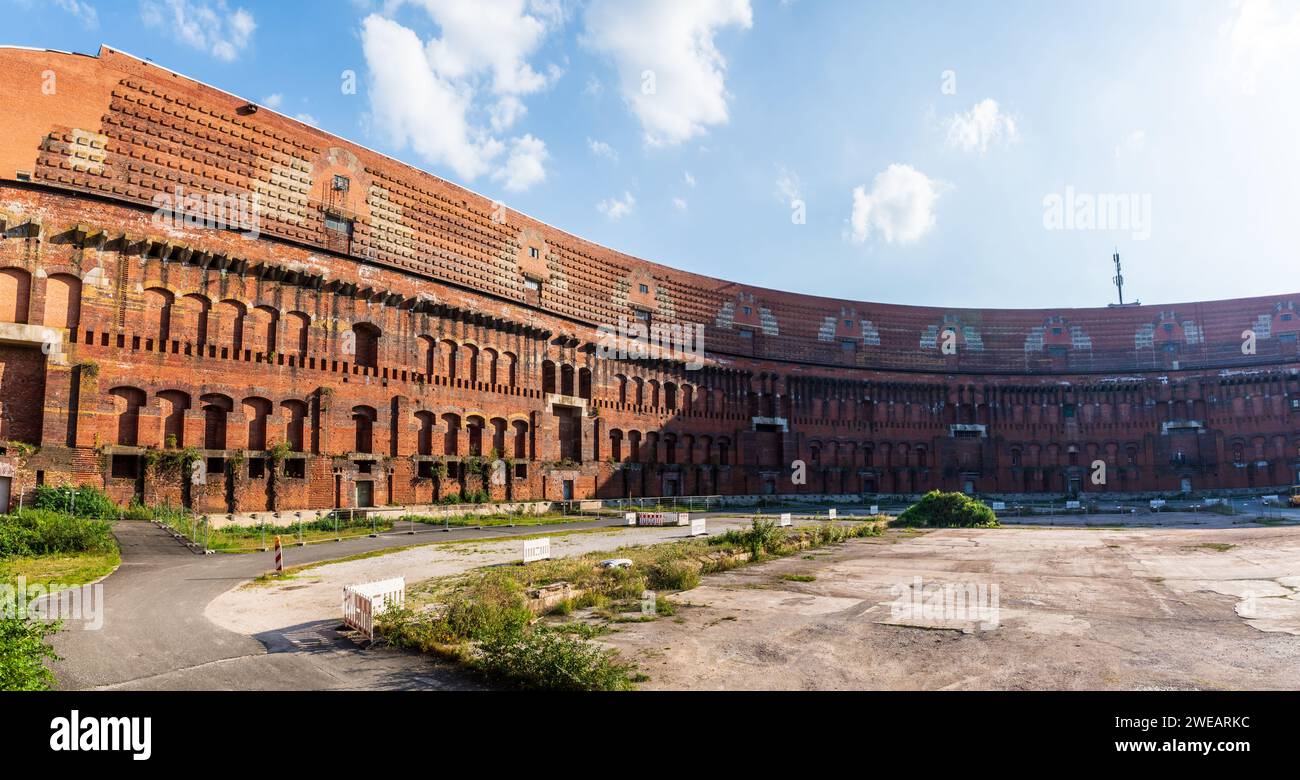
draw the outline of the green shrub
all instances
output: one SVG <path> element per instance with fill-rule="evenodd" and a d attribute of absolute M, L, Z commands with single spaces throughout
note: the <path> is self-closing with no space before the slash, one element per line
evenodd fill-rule
<path fill-rule="evenodd" d="M 59 660 L 51 645 L 46 641 L 46 637 L 57 632 L 61 625 L 57 622 L 46 622 L 18 617 L 0 617 L 0 691 L 31 691 L 48 690 L 55 685 L 55 676 L 45 664 L 47 660 Z"/>
<path fill-rule="evenodd" d="M 896 525 L 922 527 L 955 527 L 988 528 L 999 527 L 995 513 L 986 505 L 962 493 L 935 491 L 926 494 L 915 504 L 902 513 L 895 522 Z"/>
<path fill-rule="evenodd" d="M 658 562 L 651 566 L 648 572 L 647 581 L 649 588 L 656 590 L 689 590 L 699 586 L 700 580 L 700 567 L 683 560 L 667 560 Z"/>
<path fill-rule="evenodd" d="M 477 668 L 491 678 L 529 689 L 567 691 L 603 691 L 630 690 L 633 665 L 618 661 L 614 654 L 587 640 L 545 628 L 537 628 L 500 634 L 483 643 L 475 662 Z"/>
<path fill-rule="evenodd" d="M 0 515 L 0 557 L 75 553 L 80 552 L 106 552 L 116 548 L 109 521 L 77 517 L 56 511 L 41 509 L 26 509 L 15 515 Z"/>
<path fill-rule="evenodd" d="M 64 487 L 36 486 L 34 493 L 33 506 L 38 509 L 45 509 L 73 514 L 79 517 L 87 517 L 105 519 L 112 519 L 119 516 L 119 508 L 105 493 L 89 485 L 83 485 L 76 488 Z"/>
<path fill-rule="evenodd" d="M 155 519 L 155 514 L 153 510 L 137 501 L 133 501 L 129 507 L 122 513 L 122 518 L 126 520 L 141 521 L 151 521 Z"/>

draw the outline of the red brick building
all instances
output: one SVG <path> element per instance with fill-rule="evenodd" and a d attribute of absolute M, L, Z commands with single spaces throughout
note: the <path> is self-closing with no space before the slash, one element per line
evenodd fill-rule
<path fill-rule="evenodd" d="M 10 48 L 0 55 L 0 447 L 0 488 L 12 496 L 38 482 L 101 484 L 120 500 L 181 503 L 209 512 L 422 503 L 487 489 L 497 498 L 621 497 L 669 494 L 912 493 L 935 487 L 991 493 L 1138 492 L 1276 487 L 1300 481 L 1300 295 L 1099 309 L 953 310 L 836 300 L 743 286 L 650 263 L 583 241 L 422 171 L 109 48 L 96 57 Z M 609 353 L 601 331 L 622 321 L 702 332 L 704 355 Z M 505 479 L 487 479 L 495 455 L 504 459 Z M 791 483 L 796 459 L 806 464 L 806 484 Z M 1092 483 L 1095 461 L 1106 463 L 1106 484 Z"/>

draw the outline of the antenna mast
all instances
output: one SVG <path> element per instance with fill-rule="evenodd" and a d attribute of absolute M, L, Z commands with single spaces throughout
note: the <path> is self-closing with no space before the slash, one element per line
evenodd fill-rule
<path fill-rule="evenodd" d="M 1113 261 L 1115 265 L 1115 275 L 1112 281 L 1117 287 L 1120 307 L 1124 305 L 1123 292 L 1123 284 L 1124 280 L 1121 271 L 1121 258 L 1116 247 L 1113 257 Z"/>

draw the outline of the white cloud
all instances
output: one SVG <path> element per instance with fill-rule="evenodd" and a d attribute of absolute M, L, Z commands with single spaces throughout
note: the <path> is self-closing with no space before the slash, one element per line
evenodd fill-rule
<path fill-rule="evenodd" d="M 622 199 L 614 198 L 603 199 L 596 207 L 599 212 L 603 214 L 611 220 L 618 220 L 630 214 L 635 204 L 635 197 L 629 192 L 625 191 L 624 195 Z"/>
<path fill-rule="evenodd" d="M 225 0 L 141 0 L 141 18 L 148 27 L 169 27 L 171 34 L 193 48 L 205 51 L 223 61 L 234 61 L 250 42 L 256 25 L 253 15 L 241 7 L 232 10 Z"/>
<path fill-rule="evenodd" d="M 680 212 L 686 212 L 688 209 L 688 204 L 686 200 L 679 197 L 674 197 L 672 202 L 675 209 Z"/>
<path fill-rule="evenodd" d="M 784 204 L 789 204 L 794 201 L 802 199 L 802 184 L 797 174 L 783 166 L 779 166 L 775 185 L 777 198 Z"/>
<path fill-rule="evenodd" d="M 602 83 L 596 76 L 589 76 L 582 91 L 584 95 L 597 96 L 602 95 L 604 87 Z"/>
<path fill-rule="evenodd" d="M 609 143 L 588 138 L 587 143 L 589 150 L 598 157 L 603 157 L 612 161 L 616 161 L 619 159 L 616 151 Z"/>
<path fill-rule="evenodd" d="M 429 40 L 426 46 L 428 60 L 433 70 L 446 79 L 459 80 L 485 73 L 489 75 L 491 91 L 497 94 L 514 95 L 534 93 L 547 85 L 548 78 L 534 70 L 527 60 L 546 38 L 548 20 L 558 23 L 563 17 L 556 17 L 556 4 L 521 0 L 404 0 L 409 4 L 421 7 L 441 30 L 441 37 Z M 392 7 L 403 5 L 401 0 L 397 0 Z"/>
<path fill-rule="evenodd" d="M 1123 138 L 1116 146 L 1114 150 L 1114 155 L 1116 159 L 1132 158 L 1136 157 L 1144 145 L 1145 141 L 1145 134 L 1144 130 L 1139 129 L 1133 131 Z"/>
<path fill-rule="evenodd" d="M 312 126 L 319 126 L 318 120 L 312 115 L 308 113 L 300 113 L 293 116 L 296 120 Z"/>
<path fill-rule="evenodd" d="M 97 10 L 87 2 L 80 0 L 54 0 L 54 4 L 77 17 L 86 28 L 95 28 L 98 24 Z"/>
<path fill-rule="evenodd" d="M 1271 78 L 1281 78 L 1288 85 L 1293 79 L 1297 54 L 1300 50 L 1300 9 L 1292 5 L 1285 9 L 1277 8 L 1271 0 L 1245 0 L 1236 4 L 1234 17 L 1223 25 L 1222 31 L 1228 41 L 1231 74 L 1239 81 L 1241 90 L 1247 94 L 1257 94 L 1261 81 Z"/>
<path fill-rule="evenodd" d="M 370 79 L 370 119 L 372 127 L 396 147 L 409 147 L 428 164 L 448 166 L 458 176 L 469 181 L 487 174 L 513 192 L 545 180 L 544 164 L 548 157 L 545 142 L 529 134 L 508 139 L 500 136 L 528 113 L 522 97 L 548 87 L 562 72 L 556 67 L 547 68 L 544 76 L 528 62 L 555 24 L 563 22 L 565 6 L 552 0 L 392 0 L 386 7 L 390 13 L 405 4 L 422 8 L 439 28 L 439 35 L 423 42 L 415 31 L 380 14 L 371 14 L 362 21 L 361 39 Z"/>
<path fill-rule="evenodd" d="M 684 181 L 686 185 L 692 188 L 696 187 L 696 180 L 690 172 L 686 171 L 684 174 Z"/>
<path fill-rule="evenodd" d="M 524 191 L 541 182 L 546 178 L 544 163 L 549 156 L 544 142 L 529 134 L 514 140 L 505 164 L 493 173 L 492 179 L 503 182 L 505 189 L 512 192 Z"/>
<path fill-rule="evenodd" d="M 265 97 L 262 102 L 265 106 L 274 110 L 278 110 L 283 104 L 284 96 L 280 93 L 273 93 Z"/>
<path fill-rule="evenodd" d="M 501 98 L 489 109 L 491 126 L 495 132 L 502 132 L 511 126 L 527 112 L 527 108 L 518 97 L 511 95 L 506 95 Z"/>
<path fill-rule="evenodd" d="M 873 232 L 879 232 L 887 243 L 912 244 L 930 231 L 936 223 L 934 207 L 939 196 L 946 186 L 931 179 L 911 166 L 903 164 L 891 164 L 888 168 L 875 176 L 871 192 L 867 192 L 864 185 L 854 188 L 851 221 L 853 243 L 863 244 Z"/>
<path fill-rule="evenodd" d="M 707 132 L 708 127 L 729 121 L 725 83 L 726 61 L 713 43 L 718 30 L 735 27 L 746 29 L 752 26 L 752 11 L 749 0 L 668 0 L 632 4 L 615 0 L 593 0 L 586 9 L 583 43 L 593 50 L 611 57 L 616 68 L 620 93 L 642 126 L 645 143 L 652 146 L 675 145 Z"/>
<path fill-rule="evenodd" d="M 948 138 L 949 146 L 968 152 L 977 151 L 980 155 L 984 155 L 992 143 L 1001 140 L 1009 144 L 1019 140 L 1015 119 L 1002 112 L 996 100 L 986 98 L 971 108 L 968 112 L 956 114 L 947 120 Z"/>

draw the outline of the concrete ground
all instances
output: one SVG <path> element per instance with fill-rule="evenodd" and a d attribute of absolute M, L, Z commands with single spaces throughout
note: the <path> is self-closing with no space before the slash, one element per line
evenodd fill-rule
<path fill-rule="evenodd" d="M 672 597 L 683 606 L 675 617 L 622 625 L 602 639 L 637 661 L 652 679 L 642 687 L 675 689 L 928 688 L 1300 688 L 1300 526 L 1260 526 L 1233 517 L 1170 514 L 1035 519 L 1058 527 L 1011 527 L 989 530 L 900 531 L 705 578 L 700 588 Z M 463 544 L 433 545 L 311 569 L 300 577 L 267 587 L 245 587 L 250 579 L 272 568 L 272 553 L 196 556 L 152 523 L 118 523 L 124 564 L 103 583 L 107 609 L 102 631 L 83 631 L 74 622 L 55 638 L 59 684 L 64 688 L 161 689 L 470 689 L 482 684 L 448 663 L 391 649 L 360 649 L 337 633 L 341 585 L 405 574 L 409 582 L 518 558 L 521 535 L 576 529 L 590 532 L 552 538 L 556 556 L 678 538 L 682 529 L 635 529 L 600 520 L 565 525 L 561 528 L 422 529 L 415 536 L 399 533 L 285 550 L 290 565 L 427 542 L 461 540 Z M 897 596 L 918 578 L 931 589 L 946 584 L 998 586 L 997 610 L 901 610 Z M 1160 527 L 1059 527 L 1069 524 L 1151 523 Z M 710 517 L 711 533 L 749 519 Z M 783 575 L 814 577 L 809 583 L 782 579 Z"/>
<path fill-rule="evenodd" d="M 1240 525 L 1222 517 L 1204 526 L 1205 516 L 1170 514 L 1156 528 L 1014 527 L 984 530 L 889 531 L 887 535 L 707 577 L 701 587 L 672 597 L 681 607 L 675 617 L 622 625 L 601 640 L 637 662 L 650 677 L 647 689 L 1295 689 L 1300 688 L 1300 526 Z M 943 606 L 944 585 L 974 598 Z M 1092 522 L 1117 523 L 1121 519 L 1092 517 Z M 983 610 L 975 606 L 984 585 Z"/>

